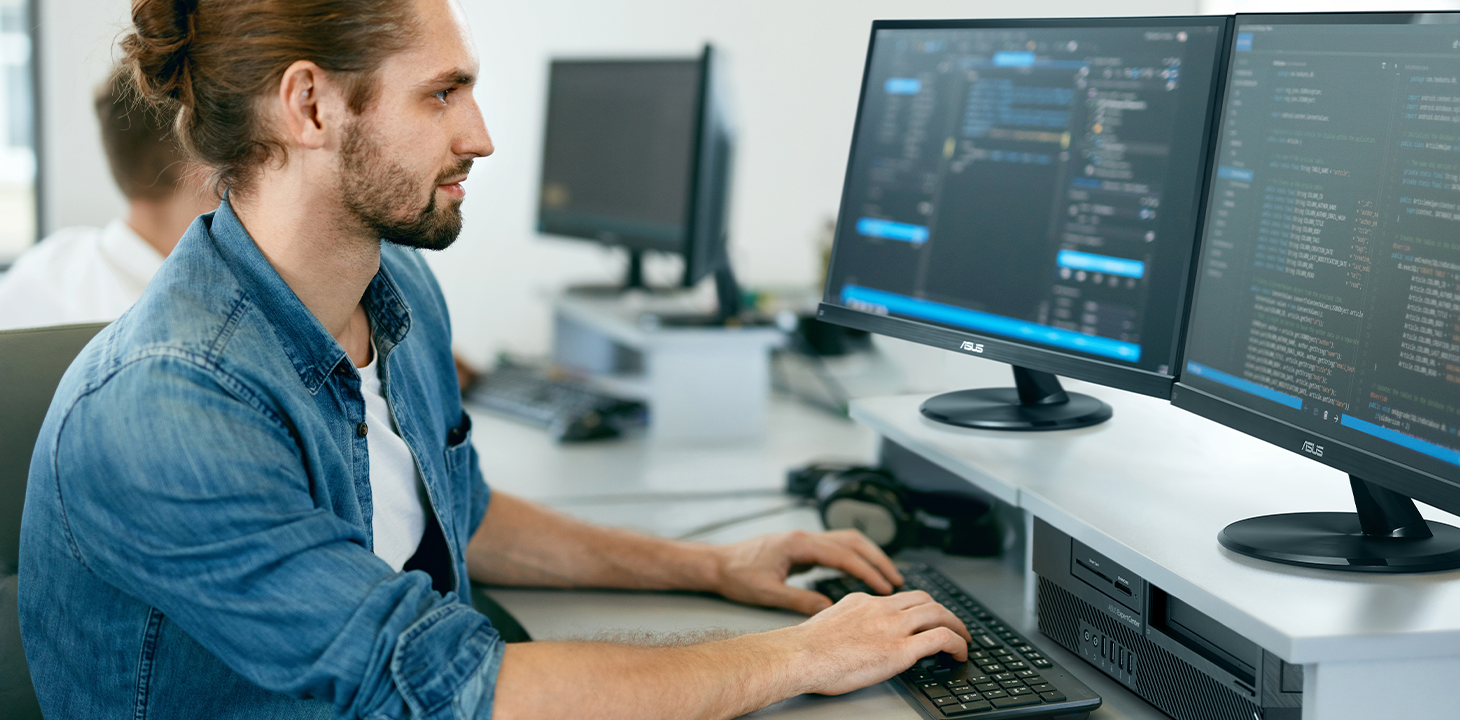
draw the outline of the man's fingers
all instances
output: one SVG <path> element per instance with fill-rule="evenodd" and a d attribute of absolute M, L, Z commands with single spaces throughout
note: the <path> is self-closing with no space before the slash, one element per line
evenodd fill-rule
<path fill-rule="evenodd" d="M 914 634 L 910 639 L 917 658 L 923 658 L 940 651 L 949 653 L 960 661 L 967 661 L 967 643 L 955 631 L 940 626 Z"/>
<path fill-rule="evenodd" d="M 916 632 L 938 627 L 946 627 L 962 637 L 965 645 L 971 641 L 971 636 L 962 621 L 941 605 L 936 603 L 927 603 L 914 606 L 902 611 L 906 619 L 913 623 Z"/>
<path fill-rule="evenodd" d="M 862 581 L 878 593 L 885 595 L 892 593 L 894 589 L 893 585 L 858 553 L 840 544 L 823 537 L 813 536 L 807 548 L 809 558 L 820 565 L 840 570 Z"/>
<path fill-rule="evenodd" d="M 832 601 L 826 596 L 818 592 L 797 588 L 787 585 L 782 585 L 770 589 L 769 596 L 765 605 L 790 609 L 808 616 L 814 615 L 832 606 Z"/>
<path fill-rule="evenodd" d="M 874 543 L 859 531 L 853 530 L 844 531 L 851 548 L 878 570 L 893 586 L 902 586 L 905 580 L 889 557 Z"/>

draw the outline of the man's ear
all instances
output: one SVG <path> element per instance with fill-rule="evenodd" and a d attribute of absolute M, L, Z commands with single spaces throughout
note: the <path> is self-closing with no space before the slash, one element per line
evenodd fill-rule
<path fill-rule="evenodd" d="M 279 128 L 287 145 L 296 145 L 306 149 L 320 149 L 332 145 L 337 138 L 346 105 L 339 85 L 331 81 L 324 71 L 313 62 L 300 60 L 293 63 L 285 71 L 280 81 L 278 97 L 280 113 Z"/>

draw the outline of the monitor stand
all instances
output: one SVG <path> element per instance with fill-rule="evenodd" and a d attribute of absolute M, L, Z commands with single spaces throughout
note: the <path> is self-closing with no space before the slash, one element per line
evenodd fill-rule
<path fill-rule="evenodd" d="M 1460 568 L 1460 528 L 1423 519 L 1411 498 L 1350 475 L 1357 513 L 1320 512 L 1273 515 L 1245 519 L 1228 525 L 1219 535 L 1219 542 L 1231 551 L 1251 557 L 1284 564 L 1353 572 L 1380 573 L 1412 573 L 1441 571 Z"/>
<path fill-rule="evenodd" d="M 644 250 L 628 249 L 628 260 L 623 281 L 617 284 L 583 284 L 570 286 L 566 292 L 570 295 L 587 298 L 608 298 L 618 296 L 630 291 L 637 291 L 652 294 L 683 292 L 683 288 L 677 287 L 658 288 L 646 285 L 643 272 L 644 258 Z"/>
<path fill-rule="evenodd" d="M 920 409 L 925 416 L 942 423 L 971 428 L 1010 431 L 1045 431 L 1074 429 L 1098 424 L 1112 417 L 1113 411 L 1109 405 L 1091 396 L 1063 391 L 1057 376 L 1014 365 L 1015 388 L 989 388 L 959 391 L 935 396 L 924 402 Z"/>

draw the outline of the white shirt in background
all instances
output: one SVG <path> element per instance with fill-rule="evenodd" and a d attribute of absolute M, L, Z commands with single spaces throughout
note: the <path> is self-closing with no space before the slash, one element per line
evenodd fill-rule
<path fill-rule="evenodd" d="M 372 522 L 373 552 L 398 572 L 416 552 L 423 538 L 426 522 L 425 510 L 422 498 L 424 487 L 419 477 L 410 449 L 396 431 L 387 401 L 383 396 L 378 354 L 372 346 L 373 359 L 366 367 L 358 368 L 365 403 L 367 430 L 366 436 L 373 511 Z"/>
<path fill-rule="evenodd" d="M 136 302 L 147 284 L 163 263 L 164 257 L 118 218 L 102 229 L 87 227 L 68 228 L 57 231 L 26 252 L 0 278 L 0 329 L 94 322 L 108 322 L 116 319 Z"/>

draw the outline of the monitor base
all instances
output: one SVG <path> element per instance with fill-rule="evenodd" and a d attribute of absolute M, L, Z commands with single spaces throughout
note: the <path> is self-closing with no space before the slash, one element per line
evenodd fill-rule
<path fill-rule="evenodd" d="M 1262 516 L 1242 520 L 1227 526 L 1219 535 L 1220 544 L 1234 552 L 1261 560 L 1306 567 L 1368 573 L 1412 573 L 1442 571 L 1460 568 L 1460 528 L 1432 521 L 1426 522 L 1433 536 L 1427 538 L 1377 537 L 1362 534 L 1358 513 L 1315 512 Z"/>
<path fill-rule="evenodd" d="M 1098 424 L 1111 418 L 1114 412 L 1109 405 L 1091 396 L 1064 392 L 1055 375 L 1013 366 L 1017 388 L 989 388 L 950 392 L 930 398 L 919 407 L 923 415 L 938 422 L 968 428 L 1008 431 L 1049 431 L 1075 429 Z"/>
<path fill-rule="evenodd" d="M 1410 498 L 1354 476 L 1349 476 L 1358 513 L 1324 512 L 1283 514 L 1255 517 L 1229 524 L 1218 536 L 1220 544 L 1234 552 L 1261 560 L 1306 567 L 1365 573 L 1411 573 L 1445 571 L 1460 568 L 1460 528 L 1423 519 Z"/>

